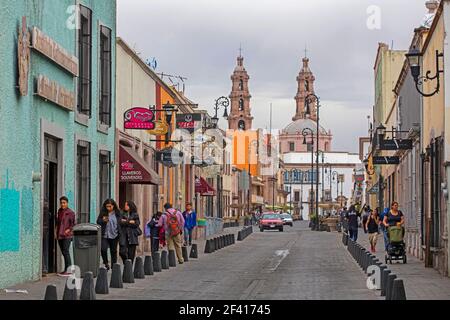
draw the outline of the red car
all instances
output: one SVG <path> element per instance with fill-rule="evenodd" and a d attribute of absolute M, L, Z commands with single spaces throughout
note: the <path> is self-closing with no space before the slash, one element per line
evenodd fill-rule
<path fill-rule="evenodd" d="M 261 218 L 260 223 L 260 231 L 262 232 L 265 230 L 272 230 L 277 229 L 281 232 L 283 232 L 283 221 L 280 215 L 275 213 L 264 213 Z"/>

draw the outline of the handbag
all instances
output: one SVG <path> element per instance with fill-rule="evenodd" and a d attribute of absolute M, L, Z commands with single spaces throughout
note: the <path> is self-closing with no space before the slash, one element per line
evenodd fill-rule
<path fill-rule="evenodd" d="M 143 233 L 140 227 L 138 227 L 137 229 L 136 227 L 136 232 L 137 236 L 141 236 Z"/>

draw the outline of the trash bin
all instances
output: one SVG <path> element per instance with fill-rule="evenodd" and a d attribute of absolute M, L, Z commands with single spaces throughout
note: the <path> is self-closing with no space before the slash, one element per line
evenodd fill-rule
<path fill-rule="evenodd" d="M 74 242 L 74 264 L 80 268 L 81 277 L 83 277 L 85 273 L 89 271 L 93 272 L 94 277 L 97 277 L 99 267 L 101 250 L 101 229 L 99 225 L 86 223 L 77 225 L 73 228 Z"/>

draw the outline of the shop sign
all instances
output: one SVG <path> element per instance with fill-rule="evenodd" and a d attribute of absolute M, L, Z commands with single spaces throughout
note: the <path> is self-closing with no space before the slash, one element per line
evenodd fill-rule
<path fill-rule="evenodd" d="M 19 74 L 18 85 L 19 91 L 21 96 L 27 96 L 28 94 L 29 67 L 30 63 L 30 34 L 27 27 L 25 15 L 22 19 L 22 26 L 19 30 L 18 41 L 18 76 Z"/>
<path fill-rule="evenodd" d="M 37 82 L 37 95 L 44 99 L 48 100 L 62 107 L 71 111 L 74 111 L 75 107 L 75 94 L 71 91 L 62 87 L 57 83 L 49 79 L 42 75 L 39 75 Z"/>
<path fill-rule="evenodd" d="M 174 167 L 182 163 L 184 153 L 172 147 L 169 147 L 157 152 L 156 155 L 156 160 L 161 163 L 165 166 L 170 167 Z"/>
<path fill-rule="evenodd" d="M 380 144 L 380 150 L 410 150 L 413 148 L 413 144 L 411 139 L 394 139 L 390 140 L 382 140 Z"/>
<path fill-rule="evenodd" d="M 166 135 L 168 132 L 169 127 L 166 121 L 165 123 L 165 120 L 156 120 L 155 123 L 155 128 L 152 130 L 147 130 L 147 133 L 151 135 L 157 135 L 155 136 Z"/>
<path fill-rule="evenodd" d="M 63 68 L 69 72 L 74 76 L 77 77 L 79 72 L 78 62 L 79 64 L 78 58 L 77 58 L 71 54 L 52 39 L 35 26 L 32 31 L 32 48 L 39 52 Z"/>
<path fill-rule="evenodd" d="M 192 113 L 194 114 L 177 114 L 176 119 L 176 128 L 181 129 L 188 130 L 189 132 L 193 132 L 201 126 L 201 114 L 197 113 Z"/>
<path fill-rule="evenodd" d="M 155 124 L 154 120 L 155 116 L 153 111 L 146 108 L 136 107 L 126 111 L 124 114 L 124 128 L 127 129 L 150 130 L 155 130 Z"/>
<path fill-rule="evenodd" d="M 373 164 L 376 165 L 388 165 L 399 164 L 400 162 L 399 157 L 397 156 L 379 156 L 377 157 L 373 157 Z"/>

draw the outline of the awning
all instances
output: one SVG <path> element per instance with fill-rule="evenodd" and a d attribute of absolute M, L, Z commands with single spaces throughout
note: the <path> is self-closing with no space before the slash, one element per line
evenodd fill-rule
<path fill-rule="evenodd" d="M 206 180 L 204 178 L 200 177 L 196 177 L 195 180 L 195 192 L 198 193 L 202 196 L 215 196 L 216 193 L 214 188 L 210 186 Z"/>
<path fill-rule="evenodd" d="M 130 147 L 119 145 L 119 164 L 120 182 L 135 184 L 149 184 L 156 185 L 160 184 L 160 179 L 157 173 L 151 168 L 150 164 L 147 164 L 141 156 Z"/>

